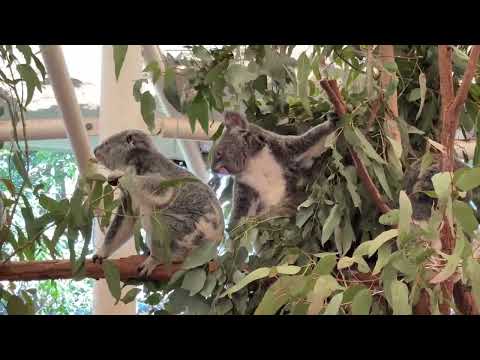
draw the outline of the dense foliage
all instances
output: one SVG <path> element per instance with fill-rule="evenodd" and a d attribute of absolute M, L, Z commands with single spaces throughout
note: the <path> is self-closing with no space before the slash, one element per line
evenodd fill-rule
<path fill-rule="evenodd" d="M 438 314 L 442 299 L 441 282 L 453 277 L 472 291 L 476 303 L 480 305 L 480 265 L 478 261 L 478 216 L 472 205 L 470 193 L 480 185 L 478 173 L 479 154 L 466 161 L 474 167 L 433 175 L 431 189 L 419 189 L 437 201 L 428 219 L 419 222 L 411 216 L 416 205 L 411 194 L 405 191 L 404 176 L 413 169 L 418 169 L 420 175 L 430 169 L 443 149 L 439 143 L 440 105 L 437 46 L 417 45 L 395 46 L 395 59 L 386 63 L 378 54 L 378 46 L 316 45 L 294 57 L 295 46 L 226 46 L 212 50 L 198 45 L 191 47 L 191 56 L 167 57 L 165 71 L 155 62 L 144 68 L 154 82 L 162 80 L 167 98 L 175 108 L 188 115 L 192 129 L 198 124 L 207 132 L 209 120 L 217 112 L 232 109 L 244 112 L 249 121 L 281 134 L 299 134 L 322 122 L 326 112 L 334 110 L 330 98 L 320 86 L 321 79 L 337 80 L 348 111 L 341 121 L 341 127 L 330 140 L 315 182 L 308 190 L 309 197 L 299 208 L 295 218 L 246 219 L 228 234 L 219 248 L 207 247 L 197 249 L 170 280 L 165 283 L 133 280 L 129 284 L 144 286 L 153 314 L 412 314 L 423 293 L 429 296 L 429 313 Z M 29 164 L 19 147 L 14 146 L 8 155 L 23 182 L 19 190 L 7 179 L 3 180 L 7 188 L 2 196 L 7 215 L 16 213 L 19 206 L 26 228 L 26 235 L 8 221 L 1 230 L 0 257 L 7 260 L 13 253 L 27 257 L 28 248 L 18 243 L 45 244 L 52 257 L 58 239 L 65 233 L 75 277 L 82 278 L 83 261 L 89 252 L 94 213 L 104 229 L 108 224 L 116 203 L 113 193 L 118 190 L 93 168 L 81 181 L 70 199 L 51 198 L 28 177 Z M 480 85 L 473 83 L 461 117 L 462 133 L 478 132 Z M 142 78 L 134 84 L 132 95 L 138 100 L 144 120 L 154 134 L 154 97 L 143 85 L 149 80 Z M 356 154 L 391 210 L 382 215 L 358 174 L 351 153 Z M 117 269 L 107 260 L 103 266 L 112 295 L 123 302 L 132 301 L 140 291 L 138 287 L 123 295 Z M 440 227 L 445 215 L 454 230 L 456 245 L 451 254 L 440 251 L 434 246 L 440 237 Z M 2 56 L 7 67 L 30 66 L 27 49 L 4 46 Z M 454 46 L 454 81 L 458 86 L 469 59 L 467 46 Z M 22 188 L 29 188 L 45 211 L 34 215 Z M 129 46 L 114 46 L 117 77 Z M 22 79 L 16 82 L 31 90 L 36 84 L 30 71 L 18 70 Z M 18 309 L 18 303 L 26 301 L 3 289 L 2 294 L 8 307 Z M 232 186 L 230 181 L 221 197 L 227 217 Z M 401 137 L 394 138 L 386 127 L 390 118 L 397 124 Z M 135 241 L 139 254 L 145 250 L 142 233 L 136 228 Z M 398 101 L 398 118 L 387 104 L 393 97 Z M 21 116 L 27 103 L 18 97 L 12 103 L 24 104 L 15 111 Z M 9 60 L 19 50 L 25 61 Z M 394 75 L 388 83 L 382 82 L 382 74 Z M 50 239 L 44 229 L 56 227 Z M 208 134 L 216 141 L 222 130 L 221 126 L 216 134 Z M 35 59 L 38 72 L 45 74 Z M 165 232 L 160 225 L 156 231 Z M 452 302 L 451 307 L 460 312 Z"/>

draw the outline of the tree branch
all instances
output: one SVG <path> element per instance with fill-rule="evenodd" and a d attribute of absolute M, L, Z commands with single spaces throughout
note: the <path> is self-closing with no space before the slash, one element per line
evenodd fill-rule
<path fill-rule="evenodd" d="M 472 49 L 462 83 L 455 97 L 453 86 L 452 65 L 452 50 L 446 45 L 438 45 L 438 60 L 440 83 L 442 131 L 441 132 L 441 143 L 445 148 L 441 158 L 441 170 L 450 172 L 455 170 L 455 148 L 454 148 L 456 132 L 459 124 L 460 110 L 466 100 L 476 70 L 476 66 L 480 53 L 480 45 L 475 45 Z M 440 237 L 442 245 L 442 249 L 446 254 L 451 254 L 455 246 L 455 242 L 454 229 L 451 230 L 447 216 L 444 214 Z M 452 301 L 454 297 L 454 283 L 452 277 L 442 282 L 441 286 L 444 297 L 444 301 L 440 306 L 440 311 L 444 314 L 449 314 Z M 457 290 L 457 301 L 466 308 L 468 300 L 470 295 L 468 291 L 463 291 Z M 478 312 L 474 303 L 470 302 L 471 312 Z"/>
<path fill-rule="evenodd" d="M 474 45 L 472 49 L 462 82 L 458 90 L 454 101 L 452 105 L 452 111 L 458 112 L 463 104 L 464 104 L 467 98 L 471 84 L 476 72 L 477 64 L 480 54 L 480 45 Z"/>
<path fill-rule="evenodd" d="M 354 150 L 350 148 L 349 150 L 353 159 L 358 174 L 364 184 L 371 195 L 374 202 L 380 211 L 383 213 L 390 211 L 389 207 L 383 199 L 379 191 L 373 182 L 366 168 Z M 320 84 L 327 94 L 335 109 L 335 111 L 339 117 L 343 117 L 347 112 L 347 108 L 345 103 L 341 96 L 336 80 L 321 80 Z"/>
<path fill-rule="evenodd" d="M 70 260 L 52 260 L 50 261 L 18 262 L 10 262 L 0 266 L 0 281 L 26 281 L 37 280 L 60 279 L 69 279 L 73 278 Z M 138 277 L 138 267 L 142 262 L 146 260 L 145 256 L 134 255 L 129 257 L 110 260 L 117 266 L 122 281 Z M 180 269 L 181 264 L 172 264 L 170 267 L 161 265 L 156 268 L 149 279 L 154 280 L 168 280 L 174 273 Z M 90 260 L 85 260 L 85 276 L 89 278 L 100 279 L 98 278 L 105 278 L 101 264 L 95 264 Z"/>

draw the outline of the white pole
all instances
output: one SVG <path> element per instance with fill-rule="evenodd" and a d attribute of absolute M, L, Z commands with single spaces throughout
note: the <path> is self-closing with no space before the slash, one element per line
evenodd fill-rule
<path fill-rule="evenodd" d="M 47 72 L 51 82 L 55 97 L 62 113 L 65 127 L 78 163 L 80 173 L 83 173 L 86 169 L 89 159 L 92 155 L 87 135 L 85 124 L 82 119 L 79 105 L 76 98 L 72 81 L 68 72 L 62 50 L 60 45 L 41 45 L 40 47 L 45 64 Z"/>
<path fill-rule="evenodd" d="M 126 129 L 136 129 L 148 131 L 140 112 L 140 107 L 132 95 L 132 89 L 134 81 L 140 78 L 143 64 L 139 45 L 129 45 L 128 49 L 118 81 L 115 77 L 114 70 L 113 47 L 108 45 L 103 47 L 102 54 L 102 71 L 100 117 L 98 125 L 100 141 L 113 134 Z M 105 280 L 96 281 L 94 288 L 94 314 L 98 315 L 113 314 L 136 315 L 136 302 L 132 302 L 126 305 L 120 302 L 114 306 L 115 299 L 111 296 Z M 112 258 L 124 257 L 136 254 L 133 238 L 115 252 Z M 97 240 L 103 240 L 103 235 L 97 225 L 96 236 L 96 246 L 100 245 Z"/>
<path fill-rule="evenodd" d="M 182 140 L 177 140 L 180 148 L 184 156 L 188 168 L 198 177 L 204 182 L 208 183 L 208 173 L 206 165 L 202 157 L 198 144 L 190 141 Z M 169 117 L 173 117 L 184 120 L 184 125 L 188 123 L 184 115 L 179 112 L 169 103 L 164 94 L 164 86 L 163 77 L 160 77 L 160 79 L 155 85 L 159 99 L 165 107 Z M 143 45 L 143 54 L 145 61 L 147 64 L 154 61 L 158 62 L 161 71 L 165 72 L 165 66 L 158 46 L 152 45 Z"/>
<path fill-rule="evenodd" d="M 166 118 L 159 118 L 155 119 L 156 125 L 156 130 L 161 132 L 157 135 L 162 138 L 173 138 L 203 141 L 209 141 L 209 138 L 201 128 L 197 126 L 194 133 L 191 132 L 191 128 L 187 118 L 180 118 L 168 117 Z M 28 140 L 63 139 L 68 137 L 62 118 L 44 118 L 40 119 L 30 119 L 26 120 L 26 136 Z M 0 141 L 10 141 L 13 137 L 13 128 L 11 122 L 7 121 L 0 121 Z M 85 117 L 84 122 L 88 136 L 98 136 L 98 125 L 99 121 L 98 117 Z M 214 122 L 209 130 L 212 135 L 215 132 L 220 124 L 220 122 Z M 18 139 L 23 140 L 23 131 L 18 132 Z"/>

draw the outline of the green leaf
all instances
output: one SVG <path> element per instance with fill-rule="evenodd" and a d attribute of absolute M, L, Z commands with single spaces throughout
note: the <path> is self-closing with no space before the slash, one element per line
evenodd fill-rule
<path fill-rule="evenodd" d="M 471 257 L 466 260 L 465 265 L 465 272 L 470 280 L 472 288 L 472 294 L 474 298 L 476 304 L 480 304 L 480 263 L 474 258 Z"/>
<path fill-rule="evenodd" d="M 416 120 L 418 120 L 422 112 L 425 102 L 427 88 L 426 83 L 426 77 L 424 73 L 422 71 L 419 76 L 420 94 L 421 101 L 419 109 L 416 115 Z"/>
<path fill-rule="evenodd" d="M 351 308 L 352 314 L 353 315 L 369 315 L 371 305 L 373 300 L 369 290 L 367 289 L 363 289 L 358 292 L 353 299 Z"/>
<path fill-rule="evenodd" d="M 393 209 L 388 212 L 384 214 L 379 217 L 379 223 L 385 225 L 393 226 L 398 224 L 400 211 L 397 209 Z"/>
<path fill-rule="evenodd" d="M 149 91 L 145 91 L 147 92 L 142 93 L 140 100 L 141 106 L 141 111 L 142 117 L 148 128 L 151 133 L 155 130 L 155 110 L 156 106 L 155 99 Z"/>
<path fill-rule="evenodd" d="M 409 94 L 408 99 L 409 102 L 414 102 L 421 98 L 421 90 L 420 88 L 416 88 L 412 90 L 411 91 Z"/>
<path fill-rule="evenodd" d="M 42 77 L 42 80 L 45 81 L 46 75 L 46 70 L 44 66 L 38 57 L 33 54 L 32 55 L 35 65 L 40 72 Z"/>
<path fill-rule="evenodd" d="M 454 274 L 457 269 L 459 263 L 461 259 L 462 258 L 458 255 L 454 254 L 455 255 L 450 255 L 447 257 L 448 259 L 446 266 L 435 276 L 430 280 L 430 283 L 434 284 L 438 284 L 444 281 Z"/>
<path fill-rule="evenodd" d="M 279 309 L 289 301 L 290 296 L 287 290 L 290 285 L 297 280 L 293 277 L 281 277 L 267 290 L 262 300 L 256 309 L 253 315 L 272 315 L 278 312 Z"/>
<path fill-rule="evenodd" d="M 473 208 L 464 202 L 457 200 L 453 201 L 453 211 L 456 219 L 460 224 L 462 228 L 467 234 L 472 235 L 474 231 L 478 229 L 479 225 L 474 212 Z"/>
<path fill-rule="evenodd" d="M 393 315 L 412 315 L 412 310 L 411 306 L 408 301 L 409 293 L 407 285 L 400 281 L 395 280 L 390 284 L 391 290 Z"/>
<path fill-rule="evenodd" d="M 133 91 L 133 95 L 135 99 L 135 101 L 140 102 L 141 100 L 142 92 L 141 94 L 141 89 L 144 82 L 148 82 L 147 81 L 146 79 L 139 79 L 134 82 Z"/>
<path fill-rule="evenodd" d="M 27 97 L 25 103 L 26 108 L 31 101 L 36 87 L 41 93 L 41 83 L 36 73 L 30 65 L 26 64 L 20 64 L 16 67 L 22 79 L 26 82 L 27 92 Z"/>
<path fill-rule="evenodd" d="M 233 87 L 237 94 L 240 94 L 242 91 L 242 87 L 247 83 L 256 79 L 257 79 L 257 74 L 250 72 L 245 66 L 238 64 L 230 64 L 225 74 L 225 80 Z"/>
<path fill-rule="evenodd" d="M 132 288 L 127 292 L 121 300 L 124 304 L 127 304 L 135 300 L 137 295 L 141 292 L 141 289 L 139 288 Z"/>
<path fill-rule="evenodd" d="M 375 150 L 370 143 L 366 138 L 362 132 L 358 128 L 354 127 L 353 129 L 356 136 L 360 142 L 361 146 L 365 152 L 367 156 L 381 164 L 386 164 L 386 163 Z"/>
<path fill-rule="evenodd" d="M 369 250 L 368 254 L 370 258 L 383 244 L 384 244 L 388 241 L 398 236 L 399 232 L 399 229 L 391 229 L 386 231 L 385 231 L 378 235 L 374 240 L 368 241 L 369 245 Z"/>
<path fill-rule="evenodd" d="M 120 300 L 121 294 L 120 274 L 118 269 L 112 261 L 108 260 L 103 260 L 102 267 L 108 287 L 113 297 L 118 301 Z"/>
<path fill-rule="evenodd" d="M 397 78 L 393 78 L 389 83 L 386 90 L 385 91 L 385 99 L 389 99 L 394 93 L 397 89 L 398 84 L 399 80 Z"/>
<path fill-rule="evenodd" d="M 400 205 L 399 216 L 399 228 L 400 234 L 407 234 L 410 232 L 410 228 L 413 210 L 412 211 L 412 206 L 410 200 L 407 195 L 405 191 L 401 190 L 399 198 Z"/>
<path fill-rule="evenodd" d="M 217 254 L 217 243 L 209 241 L 194 249 L 190 254 L 185 260 L 182 265 L 182 269 L 188 270 L 205 264 L 214 258 Z"/>
<path fill-rule="evenodd" d="M 169 263 L 171 259 L 171 251 L 172 235 L 169 228 L 167 223 L 164 221 L 161 213 L 156 213 L 151 216 L 152 231 L 151 238 L 151 246 L 153 247 L 152 252 L 156 253 L 161 254 L 161 262 Z"/>
<path fill-rule="evenodd" d="M 323 315 L 337 315 L 343 300 L 343 293 L 339 293 L 334 296 L 329 303 Z"/>
<path fill-rule="evenodd" d="M 220 295 L 220 297 L 224 297 L 224 296 L 233 294 L 233 293 L 238 291 L 247 285 L 252 282 L 266 277 L 269 276 L 270 272 L 270 268 L 264 267 L 255 270 L 244 277 L 236 284 L 228 289 Z"/>
<path fill-rule="evenodd" d="M 465 192 L 470 191 L 479 186 L 480 186 L 480 167 L 462 169 L 462 172 L 456 177 L 455 182 L 455 186 L 459 188 L 460 190 Z"/>
<path fill-rule="evenodd" d="M 300 207 L 300 208 L 297 213 L 296 218 L 296 226 L 300 228 L 302 228 L 305 224 L 312 216 L 314 212 L 315 207 L 314 206 L 310 206 L 308 207 Z"/>
<path fill-rule="evenodd" d="M 393 198 L 390 188 L 387 181 L 383 166 L 380 165 L 375 163 L 372 163 L 373 168 L 378 180 L 380 183 L 387 196 L 391 199 Z"/>
<path fill-rule="evenodd" d="M 152 77 L 152 80 L 153 84 L 157 84 L 156 83 L 159 79 L 161 75 L 161 71 L 158 62 L 155 60 L 148 64 L 142 72 L 147 72 L 151 73 Z"/>
<path fill-rule="evenodd" d="M 22 158 L 20 156 L 18 151 L 15 151 L 12 157 L 13 162 L 16 169 L 21 176 L 23 180 L 25 183 L 26 187 L 31 188 L 33 187 L 30 180 Z"/>
<path fill-rule="evenodd" d="M 195 125 L 197 120 L 198 120 L 204 132 L 208 135 L 209 120 L 208 115 L 208 104 L 203 95 L 199 92 L 195 97 L 193 101 L 190 105 L 187 110 L 187 114 L 189 118 L 191 127 L 192 133 L 195 132 Z"/>
<path fill-rule="evenodd" d="M 276 271 L 281 274 L 293 275 L 298 273 L 301 269 L 301 267 L 292 265 L 282 265 L 280 266 L 276 266 Z"/>
<path fill-rule="evenodd" d="M 177 86 L 175 69 L 171 68 L 167 68 L 165 71 L 164 80 L 164 94 L 167 99 L 174 107 L 177 111 L 181 111 L 181 107 L 180 98 L 177 90 Z"/>
<path fill-rule="evenodd" d="M 206 279 L 206 275 L 205 270 L 201 269 L 194 269 L 187 272 L 184 277 L 182 283 L 181 288 L 189 291 L 191 297 L 201 291 L 204 286 Z"/>
<path fill-rule="evenodd" d="M 308 315 L 314 315 L 319 314 L 324 305 L 325 300 L 331 295 L 334 291 L 343 289 L 338 283 L 333 276 L 329 275 L 322 275 L 316 280 L 314 288 L 311 299 L 311 303 L 308 309 Z"/>
<path fill-rule="evenodd" d="M 204 286 L 201 292 L 200 293 L 203 297 L 207 298 L 210 297 L 214 289 L 217 282 L 216 275 L 209 273 L 207 276 L 207 278 Z"/>
<path fill-rule="evenodd" d="M 331 209 L 329 215 L 325 221 L 325 223 L 323 224 L 321 240 L 321 244 L 324 245 L 334 232 L 335 228 L 339 225 L 341 218 L 340 206 L 336 203 Z"/>
<path fill-rule="evenodd" d="M 11 295 L 8 300 L 7 305 L 7 313 L 10 315 L 27 315 L 29 312 L 27 306 L 22 300 L 21 298 L 15 295 Z"/>
<path fill-rule="evenodd" d="M 386 264 L 387 265 L 390 260 L 391 256 L 391 250 L 389 245 L 382 245 L 378 250 L 377 262 L 376 263 L 374 269 L 372 273 L 374 275 L 378 274 L 383 268 Z"/>
<path fill-rule="evenodd" d="M 225 124 L 221 123 L 214 134 L 210 137 L 211 141 L 217 141 L 215 140 L 219 139 L 223 132 L 224 128 L 224 125 Z"/>
<path fill-rule="evenodd" d="M 308 91 L 309 87 L 308 82 L 308 77 L 311 71 L 311 67 L 309 59 L 305 52 L 303 52 L 298 59 L 297 66 L 297 94 L 305 108 L 306 112 L 310 114 L 311 112 L 309 103 L 308 98 Z"/>
<path fill-rule="evenodd" d="M 115 75 L 118 82 L 119 75 L 125 59 L 128 48 L 128 45 L 113 45 L 113 55 L 114 59 Z"/>
<path fill-rule="evenodd" d="M 347 288 L 343 293 L 343 303 L 348 303 L 352 302 L 354 297 L 362 290 L 367 289 L 364 285 L 359 284 L 355 284 Z"/>
<path fill-rule="evenodd" d="M 317 263 L 314 269 L 313 268 L 312 275 L 315 276 L 326 275 L 331 273 L 337 263 L 336 256 L 335 254 L 330 254 L 321 258 Z"/>
<path fill-rule="evenodd" d="M 393 73 L 397 72 L 398 71 L 398 67 L 396 63 L 394 62 L 390 62 L 392 63 L 384 63 L 383 66 L 388 72 Z"/>
<path fill-rule="evenodd" d="M 434 189 L 437 194 L 439 198 L 439 199 L 444 200 L 448 198 L 451 192 L 451 188 L 452 174 L 448 172 L 441 172 L 443 173 L 438 173 L 432 176 L 432 181 Z"/>
<path fill-rule="evenodd" d="M 340 258 L 337 264 L 337 269 L 339 270 L 350 267 L 352 265 L 355 263 L 355 259 L 351 257 L 345 256 L 341 258 Z"/>

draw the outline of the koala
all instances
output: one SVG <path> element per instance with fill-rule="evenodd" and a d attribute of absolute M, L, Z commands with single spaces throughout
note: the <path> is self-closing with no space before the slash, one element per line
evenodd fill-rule
<path fill-rule="evenodd" d="M 330 113 L 327 121 L 311 129 L 302 135 L 294 136 L 279 135 L 250 123 L 237 112 L 226 112 L 224 116 L 225 129 L 217 144 L 213 147 L 212 169 L 215 173 L 234 176 L 233 203 L 229 227 L 233 227 L 244 217 L 268 215 L 281 215 L 290 216 L 294 214 L 298 205 L 306 198 L 304 187 L 312 177 L 312 169 L 316 160 L 326 149 L 326 138 L 335 131 L 338 117 Z"/>
<path fill-rule="evenodd" d="M 412 203 L 412 219 L 419 221 L 424 221 L 429 219 L 431 215 L 433 206 L 436 205 L 436 201 L 431 197 L 424 193 L 426 191 L 434 191 L 432 180 L 432 177 L 436 174 L 441 172 L 440 163 L 440 156 L 434 154 L 432 164 L 421 173 L 421 159 L 416 161 L 406 170 L 404 178 L 404 188 Z M 457 159 L 455 163 L 454 171 L 466 166 L 466 164 Z"/>
<path fill-rule="evenodd" d="M 193 178 L 192 174 L 163 156 L 155 147 L 149 135 L 137 130 L 126 130 L 110 137 L 93 150 L 98 162 L 112 171 L 108 179 L 111 184 L 118 184 L 122 192 L 121 202 L 111 223 L 106 232 L 104 243 L 92 259 L 99 262 L 108 257 L 132 236 L 135 223 L 138 219 L 147 236 L 146 241 L 150 251 L 149 258 L 138 268 L 139 276 L 149 276 L 160 262 L 161 255 L 157 246 L 153 246 L 151 216 L 154 211 L 162 211 L 162 218 L 171 235 L 171 261 L 180 263 L 195 248 L 209 241 L 217 243 L 223 239 L 224 229 L 224 221 L 222 211 L 214 192 L 205 184 L 199 180 L 182 183 L 180 187 L 160 187 L 163 181 L 188 177 Z M 132 174 L 133 186 L 122 186 L 121 177 Z M 132 216 L 131 212 L 138 216 Z"/>

